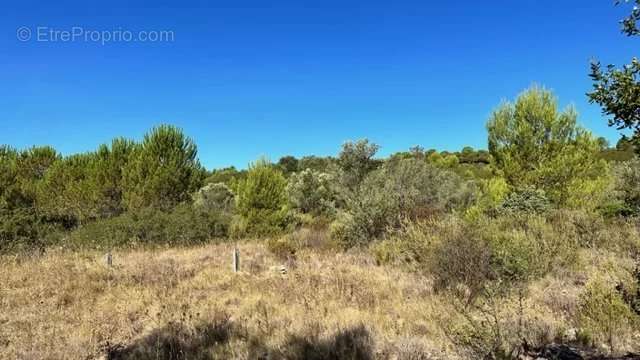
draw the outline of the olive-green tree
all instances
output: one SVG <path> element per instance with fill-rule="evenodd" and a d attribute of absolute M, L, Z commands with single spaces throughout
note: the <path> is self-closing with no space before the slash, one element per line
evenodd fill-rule
<path fill-rule="evenodd" d="M 344 143 L 338 158 L 338 162 L 341 172 L 342 185 L 349 191 L 354 191 L 371 171 L 375 170 L 381 163 L 373 159 L 380 147 L 376 144 L 372 143 L 367 139 L 362 139 L 355 142 L 348 142 Z"/>
<path fill-rule="evenodd" d="M 577 112 L 571 107 L 559 112 L 557 101 L 552 92 L 540 87 L 534 86 L 519 95 L 515 103 L 505 102 L 494 111 L 487 124 L 489 150 L 497 167 L 512 188 L 518 189 L 530 186 L 543 190 L 554 203 L 563 206 L 579 206 L 598 203 L 593 199 L 600 194 L 607 183 L 606 175 L 609 170 L 605 161 L 598 158 L 599 146 L 597 140 L 588 131 L 577 124 Z"/>

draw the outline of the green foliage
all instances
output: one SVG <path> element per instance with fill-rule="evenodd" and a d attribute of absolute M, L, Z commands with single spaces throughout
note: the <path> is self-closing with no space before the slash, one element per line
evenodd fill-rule
<path fill-rule="evenodd" d="M 10 209 L 4 206 L 0 206 L 0 254 L 25 250 L 41 249 L 48 245 L 57 242 L 58 234 L 63 230 L 58 224 L 49 222 L 37 213 L 34 208 L 26 207 L 22 207 Z"/>
<path fill-rule="evenodd" d="M 638 133 L 640 129 L 640 61 L 635 57 L 630 64 L 618 69 L 613 65 L 608 65 L 604 71 L 598 61 L 591 64 L 591 72 L 590 76 L 594 82 L 593 91 L 588 94 L 590 102 L 599 104 L 602 108 L 604 114 L 612 117 L 609 121 L 609 126 L 615 126 L 619 129 L 631 129 L 635 131 L 633 142 L 638 145 Z"/>
<path fill-rule="evenodd" d="M 186 137 L 180 129 L 169 125 L 161 125 L 145 135 L 142 144 L 133 152 L 131 161 L 127 165 L 125 169 L 125 190 L 124 197 L 127 208 L 133 210 L 152 206 L 167 210 L 190 198 L 191 194 L 201 186 L 204 173 L 196 157 L 197 153 L 197 147 L 190 138 Z"/>
<path fill-rule="evenodd" d="M 497 167 L 510 185 L 516 188 L 531 186 L 543 190 L 552 202 L 561 206 L 581 207 L 597 204 L 596 198 L 607 185 L 603 178 L 603 174 L 608 174 L 606 161 L 598 159 L 599 146 L 596 139 L 585 129 L 577 125 L 577 114 L 573 108 L 569 108 L 562 112 L 557 111 L 557 100 L 550 91 L 537 87 L 533 87 L 521 94 L 514 103 L 504 103 L 493 113 L 487 125 L 489 136 L 489 149 Z"/>
<path fill-rule="evenodd" d="M 495 218 L 483 217 L 470 221 L 466 221 L 450 214 L 449 216 L 417 222 L 404 222 L 398 230 L 388 235 L 386 239 L 373 245 L 372 249 L 378 262 L 399 264 L 420 272 L 428 273 L 434 277 L 436 288 L 450 290 L 467 303 L 488 291 L 508 291 L 533 279 L 539 278 L 555 269 L 572 267 L 576 262 L 576 251 L 580 244 L 581 239 L 575 228 L 568 228 L 561 223 L 535 215 L 502 216 Z"/>
<path fill-rule="evenodd" d="M 240 180 L 247 176 L 245 170 L 238 171 L 234 166 L 226 168 L 213 170 L 209 175 L 204 181 L 205 184 L 218 183 L 222 183 L 228 186 L 232 186 Z"/>
<path fill-rule="evenodd" d="M 622 25 L 622 32 L 628 36 L 640 35 L 640 29 L 637 22 L 640 22 L 640 0 L 635 0 L 635 5 L 632 9 L 630 15 L 626 17 L 621 21 Z M 616 0 L 616 5 L 623 3 L 634 3 L 634 0 Z"/>
<path fill-rule="evenodd" d="M 639 320 L 615 289 L 615 284 L 604 278 L 599 277 L 592 280 L 588 283 L 584 292 L 580 297 L 579 312 L 580 325 L 583 332 L 590 334 L 593 341 L 607 344 L 611 351 L 615 351 L 616 342 L 622 334 L 627 334 L 638 325 Z"/>
<path fill-rule="evenodd" d="M 472 184 L 464 180 L 454 173 L 440 169 L 418 159 L 405 159 L 385 164 L 381 169 L 371 173 L 363 182 L 355 196 L 350 197 L 346 205 L 346 213 L 340 215 L 331 229 L 335 240 L 344 247 L 348 247 L 367 243 L 380 236 L 388 230 L 398 227 L 403 218 L 416 219 L 425 218 L 435 214 L 465 208 L 472 203 L 475 190 Z"/>
<path fill-rule="evenodd" d="M 298 170 L 311 169 L 320 172 L 329 173 L 331 169 L 335 166 L 336 161 L 334 158 L 326 157 L 310 156 L 306 156 L 299 159 L 298 164 Z"/>
<path fill-rule="evenodd" d="M 539 214 L 547 212 L 552 208 L 549 200 L 543 190 L 537 189 L 529 186 L 511 192 L 504 200 L 499 209 L 500 212 L 515 214 L 519 213 L 532 214 Z"/>
<path fill-rule="evenodd" d="M 286 225 L 287 203 L 286 188 L 287 182 L 281 172 L 275 168 L 264 158 L 250 165 L 246 179 L 239 181 L 235 189 L 237 213 L 239 217 L 236 222 L 234 232 L 238 235 L 253 235 L 260 236 L 272 234 L 282 231 Z"/>
<path fill-rule="evenodd" d="M 334 179 L 331 175 L 325 173 L 321 173 L 311 169 L 305 169 L 305 170 L 295 173 L 290 176 L 287 188 L 287 193 L 291 207 L 305 214 L 324 215 L 331 215 L 335 210 L 335 203 L 336 194 L 333 183 Z"/>
<path fill-rule="evenodd" d="M 231 212 L 235 205 L 235 195 L 229 187 L 223 183 L 212 183 L 206 185 L 195 193 L 193 199 L 193 204 L 195 208 L 208 212 L 216 211 Z"/>
<path fill-rule="evenodd" d="M 94 182 L 96 192 L 95 196 L 98 198 L 98 213 L 101 218 L 116 216 L 124 212 L 125 208 L 123 201 L 124 195 L 124 170 L 128 165 L 133 153 L 137 146 L 133 141 L 123 138 L 114 138 L 109 146 L 105 145 L 101 145 L 96 152 L 95 157 L 95 161 L 91 176 Z"/>
<path fill-rule="evenodd" d="M 374 158 L 379 148 L 377 144 L 370 143 L 368 139 L 364 139 L 354 142 L 348 142 L 344 143 L 338 158 L 338 162 L 341 172 L 341 181 L 343 186 L 350 191 L 355 191 L 369 173 L 375 169 L 380 164 Z"/>
<path fill-rule="evenodd" d="M 471 219 L 477 218 L 484 213 L 498 209 L 503 203 L 505 198 L 509 192 L 509 186 L 503 178 L 499 177 L 494 177 L 487 179 L 481 179 L 475 183 L 477 183 L 479 190 L 477 195 L 475 204 L 466 211 L 466 216 Z"/>
<path fill-rule="evenodd" d="M 284 156 L 278 161 L 277 165 L 280 169 L 284 175 L 289 175 L 298 171 L 299 160 L 293 156 Z"/>
<path fill-rule="evenodd" d="M 90 219 L 98 218 L 98 201 L 96 188 L 96 183 L 92 177 L 92 170 L 94 166 L 95 158 L 93 154 L 77 154 L 57 161 L 50 166 L 39 188 L 38 201 L 39 209 L 52 218 L 66 219 L 72 223 L 83 223 Z"/>
<path fill-rule="evenodd" d="M 458 157 L 454 154 L 447 154 L 443 153 L 433 152 L 427 157 L 427 161 L 433 164 L 438 167 L 447 169 L 451 169 L 456 167 L 460 162 Z"/>
<path fill-rule="evenodd" d="M 39 187 L 49 168 L 61 157 L 52 147 L 35 147 L 19 152 L 7 146 L 0 146 L 0 252 L 10 251 L 13 249 L 29 247 L 41 247 L 47 242 L 47 238 L 57 231 L 57 224 L 50 224 L 38 211 L 36 202 Z"/>
<path fill-rule="evenodd" d="M 603 114 L 613 117 L 609 121 L 609 126 L 615 126 L 619 129 L 630 129 L 634 131 L 633 141 L 636 145 L 640 144 L 640 61 L 634 57 L 631 62 L 619 69 L 610 64 L 603 70 L 599 61 L 592 61 L 590 76 L 593 82 L 593 90 L 587 94 L 590 102 L 600 104 Z M 637 24 L 640 19 L 640 0 L 635 0 L 635 5 L 632 9 L 630 15 L 622 20 L 622 32 L 628 36 L 635 36 L 640 35 L 640 31 Z M 617 0 L 616 4 L 621 4 L 622 0 Z M 640 147 L 636 146 L 637 152 Z M 628 0 L 626 2 L 633 2 Z"/>
<path fill-rule="evenodd" d="M 73 247 L 86 248 L 108 249 L 116 247 L 156 246 L 160 245 L 179 246 L 192 245 L 227 236 L 230 222 L 230 216 L 221 212 L 206 212 L 200 211 L 187 204 L 182 204 L 168 212 L 150 208 L 141 209 L 135 212 L 129 212 L 119 216 L 92 222 L 70 233 L 66 244 Z"/>
<path fill-rule="evenodd" d="M 615 181 L 614 186 L 615 195 L 622 205 L 619 209 L 619 213 L 625 215 L 640 214 L 640 159 L 635 158 L 630 161 L 619 163 L 614 167 L 613 172 Z"/>

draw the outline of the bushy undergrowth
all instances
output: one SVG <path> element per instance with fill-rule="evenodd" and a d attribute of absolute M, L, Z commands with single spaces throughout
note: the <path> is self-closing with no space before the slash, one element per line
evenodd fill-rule
<path fill-rule="evenodd" d="M 364 181 L 358 191 L 347 199 L 346 208 L 338 217 L 332 228 L 333 237 L 337 243 L 344 247 L 366 244 L 390 230 L 398 228 L 404 218 L 415 220 L 428 218 L 434 215 L 467 207 L 472 203 L 474 196 L 474 185 L 452 172 L 440 169 L 418 159 L 404 159 L 385 164 L 382 169 L 372 172 Z"/>
<path fill-rule="evenodd" d="M 452 295 L 452 303 L 458 304 L 456 313 L 446 330 L 454 341 L 471 357 L 511 358 L 522 344 L 523 339 L 530 343 L 543 344 L 559 338 L 562 342 L 566 333 L 560 330 L 539 340 L 535 331 L 525 337 L 527 319 L 522 302 L 531 283 L 547 277 L 564 277 L 583 272 L 588 265 L 578 256 L 583 251 L 602 252 L 621 260 L 637 259 L 640 243 L 637 221 L 632 219 L 620 220 L 606 219 L 596 214 L 572 211 L 551 211 L 542 215 L 522 213 L 478 218 L 471 220 L 451 215 L 418 222 L 406 221 L 399 230 L 390 234 L 383 240 L 372 244 L 371 249 L 378 262 L 399 265 L 432 278 L 435 289 Z M 594 348 L 606 343 L 611 351 L 627 347 L 640 319 L 634 310 L 636 286 L 631 268 L 611 265 L 611 269 L 600 269 L 595 274 L 608 274 L 605 282 L 601 276 L 591 279 L 577 301 L 576 308 L 568 314 L 575 325 L 573 341 L 581 340 Z M 522 300 L 514 305 L 504 302 L 515 297 Z M 510 319 L 518 318 L 515 324 Z"/>
<path fill-rule="evenodd" d="M 199 244 L 217 238 L 227 237 L 230 221 L 230 215 L 223 212 L 206 212 L 195 209 L 189 205 L 182 205 L 169 212 L 148 208 L 132 213 L 127 213 L 120 216 L 91 223 L 70 233 L 65 244 L 75 247 L 106 248 L 134 246 L 162 245 L 179 246 Z"/>

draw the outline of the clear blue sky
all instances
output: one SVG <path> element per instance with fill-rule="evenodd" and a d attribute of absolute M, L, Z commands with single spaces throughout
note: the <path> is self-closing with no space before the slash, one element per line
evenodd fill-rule
<path fill-rule="evenodd" d="M 585 94 L 590 88 L 587 65 L 594 56 L 606 63 L 621 64 L 640 54 L 640 41 L 620 35 L 618 23 L 626 9 L 613 7 L 613 0 L 437 1 L 292 1 L 96 1 L 5 1 L 0 12 L 0 141 L 21 148 L 36 144 L 50 144 L 66 154 L 94 149 L 118 135 L 139 139 L 148 128 L 164 122 L 180 126 L 198 143 L 200 160 L 209 168 L 230 165 L 242 167 L 263 154 L 276 161 L 281 155 L 334 154 L 344 140 L 367 137 L 382 145 L 382 155 L 416 146 L 456 151 L 465 145 L 486 148 L 485 122 L 493 108 L 535 82 L 556 90 L 562 105 L 576 104 L 582 123 L 598 135 L 615 142 L 619 132 L 607 127 L 597 105 L 588 105 Z M 90 41 L 34 42 L 36 27 L 67 31 L 75 26 L 87 31 L 174 31 L 173 42 L 109 42 L 104 45 Z M 24 25 L 33 31 L 31 41 L 17 41 L 16 30 Z"/>

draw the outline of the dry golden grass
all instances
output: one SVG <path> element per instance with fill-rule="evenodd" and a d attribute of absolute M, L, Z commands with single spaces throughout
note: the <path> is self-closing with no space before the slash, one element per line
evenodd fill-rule
<path fill-rule="evenodd" d="M 402 344 L 424 352 L 439 351 L 430 340 L 442 337 L 434 317 L 443 309 L 425 281 L 397 270 L 376 266 L 364 255 L 300 253 L 294 268 L 289 268 L 285 276 L 279 270 L 281 263 L 260 245 L 246 244 L 240 246 L 242 271 L 235 275 L 231 270 L 231 245 L 215 245 L 186 249 L 121 252 L 113 253 L 113 268 L 106 267 L 102 254 L 89 252 L 74 253 L 50 252 L 42 257 L 32 259 L 4 257 L 0 269 L 0 358 L 46 359 L 103 357 L 107 349 L 130 345 L 159 329 L 175 324 L 188 329 L 225 319 L 236 327 L 234 331 L 246 335 L 223 346 L 224 356 L 248 358 L 249 345 L 237 343 L 252 338 L 262 341 L 261 348 L 286 352 L 283 346 L 295 336 L 329 338 L 337 333 L 364 325 L 369 336 L 376 339 L 374 352 L 401 351 L 386 346 Z"/>
<path fill-rule="evenodd" d="M 39 258 L 0 257 L 0 359 L 166 358 L 168 353 L 174 358 L 278 358 L 297 359 L 326 357 L 364 359 L 456 359 L 454 345 L 443 329 L 455 319 L 454 303 L 444 294 L 435 294 L 428 279 L 393 267 L 377 266 L 369 255 L 362 253 L 325 253 L 308 250 L 298 253 L 295 264 L 290 263 L 284 276 L 279 269 L 283 261 L 271 255 L 261 244 L 245 243 L 240 245 L 241 273 L 231 272 L 231 244 L 211 245 L 187 249 L 141 250 L 113 253 L 113 267 L 106 266 L 102 253 L 51 251 Z M 568 328 L 580 286 L 575 276 L 565 282 L 548 277 L 531 285 L 524 318 L 528 331 L 540 331 L 536 336 L 553 338 Z M 505 327 L 513 327 L 518 309 L 515 299 L 506 299 L 501 308 Z"/>

